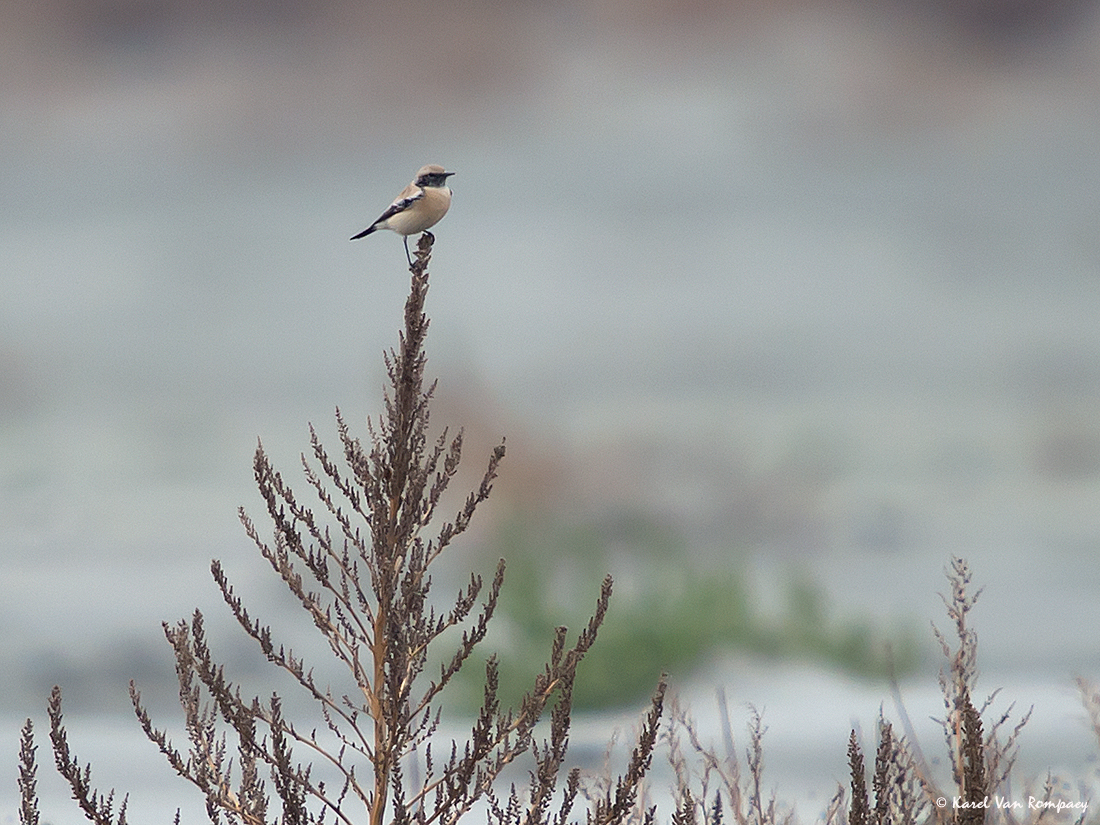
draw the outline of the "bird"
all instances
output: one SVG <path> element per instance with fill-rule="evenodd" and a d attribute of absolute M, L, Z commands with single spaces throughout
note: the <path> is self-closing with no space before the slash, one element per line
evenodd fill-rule
<path fill-rule="evenodd" d="M 389 229 L 403 236 L 407 258 L 411 268 L 412 262 L 408 246 L 408 236 L 425 231 L 442 219 L 450 207 L 452 192 L 447 185 L 447 178 L 455 173 L 445 171 L 444 166 L 429 164 L 420 168 L 415 177 L 376 221 L 361 232 L 353 236 L 350 240 L 356 240 L 382 229 Z"/>

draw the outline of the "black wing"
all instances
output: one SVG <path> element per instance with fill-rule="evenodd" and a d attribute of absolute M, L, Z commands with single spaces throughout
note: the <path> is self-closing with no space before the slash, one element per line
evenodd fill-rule
<path fill-rule="evenodd" d="M 421 188 L 415 194 L 403 197 L 399 196 L 384 212 L 380 217 L 367 228 L 358 234 L 352 237 L 351 240 L 359 239 L 368 235 L 377 230 L 379 226 L 391 217 L 407 209 L 416 201 L 423 198 L 424 192 Z"/>

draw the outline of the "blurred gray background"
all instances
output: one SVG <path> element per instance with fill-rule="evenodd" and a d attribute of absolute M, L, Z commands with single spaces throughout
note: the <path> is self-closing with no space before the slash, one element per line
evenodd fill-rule
<path fill-rule="evenodd" d="M 1037 710 L 1030 759 L 1080 763 L 1091 749 L 1070 677 L 1100 675 L 1100 18 L 1093 2 L 1022 0 L 748 0 L 399 3 L 121 0 L 7 0 L 0 8 L 0 707 L 13 764 L 16 727 L 59 681 L 102 752 L 156 755 L 109 720 L 126 712 L 129 677 L 171 691 L 171 663 L 159 627 L 200 607 L 227 630 L 206 565 L 216 555 L 250 593 L 277 599 L 235 517 L 238 504 L 262 516 L 250 473 L 257 435 L 290 477 L 312 421 L 330 442 L 335 405 L 354 423 L 379 409 L 382 348 L 394 345 L 408 280 L 399 238 L 387 233 L 351 245 L 346 239 L 374 219 L 424 162 L 453 168 L 454 208 L 438 228 L 430 296 L 429 373 L 442 378 L 436 422 L 467 426 L 473 466 L 501 434 L 508 436 L 508 463 L 479 530 L 517 503 L 589 513 L 635 506 L 679 526 L 701 559 L 738 549 L 763 592 L 791 565 L 810 571 L 843 613 L 942 626 L 943 567 L 953 553 L 969 558 L 985 591 L 976 614 L 988 687 Z M 716 686 L 765 708 L 779 778 L 824 786 L 844 776 L 843 742 L 853 718 L 869 728 L 885 691 L 813 667 L 735 660 L 696 676 L 690 687 L 704 704 Z M 936 712 L 932 672 L 914 690 Z"/>

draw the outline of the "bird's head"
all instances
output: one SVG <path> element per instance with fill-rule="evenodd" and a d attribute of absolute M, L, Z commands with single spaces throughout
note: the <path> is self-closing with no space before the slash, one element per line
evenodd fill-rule
<path fill-rule="evenodd" d="M 430 164 L 422 167 L 418 172 L 415 181 L 416 185 L 420 187 L 440 187 L 445 185 L 446 179 L 455 173 L 445 171 L 444 167 L 434 164 Z"/>

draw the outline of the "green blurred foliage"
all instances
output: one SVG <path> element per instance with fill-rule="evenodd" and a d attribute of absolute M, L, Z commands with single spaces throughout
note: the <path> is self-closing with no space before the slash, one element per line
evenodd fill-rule
<path fill-rule="evenodd" d="M 721 652 L 745 652 L 764 658 L 810 660 L 861 678 L 876 679 L 909 672 L 917 665 L 921 651 L 912 632 L 894 632 L 890 639 L 873 630 L 871 621 L 841 621 L 831 618 L 825 594 L 807 575 L 791 572 L 781 604 L 763 611 L 742 557 L 733 553 L 724 564 L 697 561 L 677 531 L 641 513 L 626 513 L 613 517 L 572 521 L 519 513 L 500 527 L 491 546 L 493 556 L 507 559 L 507 573 L 497 617 L 485 646 L 499 656 L 502 701 L 514 703 L 530 683 L 549 651 L 555 626 L 568 626 L 571 641 L 591 615 L 604 574 L 614 575 L 615 593 L 598 641 L 580 667 L 573 706 L 581 710 L 609 709 L 634 704 L 649 695 L 663 670 L 682 680 Z M 464 700 L 473 706 L 480 696 L 481 674 L 471 666 Z"/>

